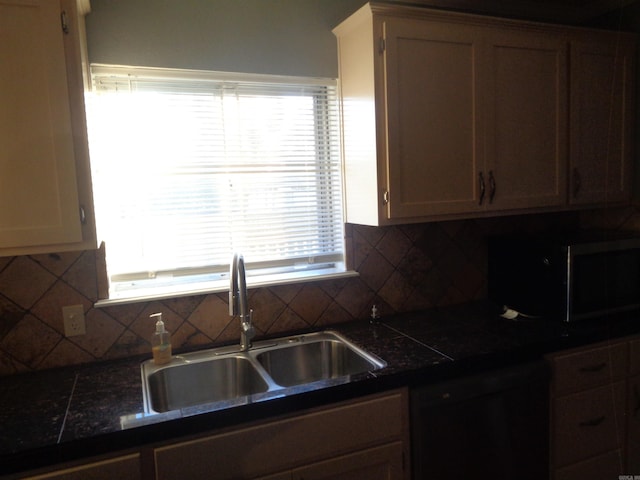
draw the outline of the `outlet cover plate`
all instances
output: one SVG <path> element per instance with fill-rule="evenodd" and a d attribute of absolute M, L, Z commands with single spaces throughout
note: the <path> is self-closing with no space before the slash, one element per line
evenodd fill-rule
<path fill-rule="evenodd" d="M 66 306 L 62 308 L 64 324 L 64 332 L 66 337 L 77 336 L 86 334 L 86 330 L 83 305 L 74 305 L 70 306 Z"/>

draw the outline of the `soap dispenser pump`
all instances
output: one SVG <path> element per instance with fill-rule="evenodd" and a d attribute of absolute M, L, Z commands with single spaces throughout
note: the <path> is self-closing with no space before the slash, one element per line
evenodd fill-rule
<path fill-rule="evenodd" d="M 160 365 L 168 363 L 171 361 L 172 351 L 170 333 L 165 328 L 164 323 L 162 320 L 162 313 L 157 313 L 150 315 L 150 318 L 157 319 L 155 326 L 155 331 L 151 338 L 153 360 L 156 365 Z"/>

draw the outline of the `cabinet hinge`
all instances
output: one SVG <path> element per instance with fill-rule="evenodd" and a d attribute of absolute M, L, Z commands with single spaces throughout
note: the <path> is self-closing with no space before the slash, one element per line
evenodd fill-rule
<path fill-rule="evenodd" d="M 379 43 L 379 53 L 381 54 L 385 52 L 386 48 L 386 42 L 385 38 L 381 37 Z"/>
<path fill-rule="evenodd" d="M 62 11 L 60 15 L 61 24 L 62 30 L 65 34 L 69 34 L 69 28 L 67 19 L 67 15 L 66 11 Z"/>

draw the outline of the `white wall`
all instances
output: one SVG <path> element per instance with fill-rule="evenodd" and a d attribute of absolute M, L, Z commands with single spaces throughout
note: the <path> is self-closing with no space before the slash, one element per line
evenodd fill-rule
<path fill-rule="evenodd" d="M 92 11 L 86 18 L 89 55 L 90 62 L 130 65 L 166 67 L 336 78 L 338 74 L 336 41 L 331 29 L 363 4 L 366 0 L 91 0 Z"/>

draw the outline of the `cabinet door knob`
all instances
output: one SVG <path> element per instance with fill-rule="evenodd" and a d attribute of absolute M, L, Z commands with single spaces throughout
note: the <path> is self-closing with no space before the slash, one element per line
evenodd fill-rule
<path fill-rule="evenodd" d="M 482 205 L 483 203 L 484 198 L 485 194 L 485 183 L 482 171 L 480 171 L 479 174 L 479 184 L 480 190 L 479 205 Z"/>
<path fill-rule="evenodd" d="M 496 191 L 496 182 L 492 171 L 489 171 L 489 182 L 490 188 L 489 199 L 489 203 L 492 204 Z"/>

